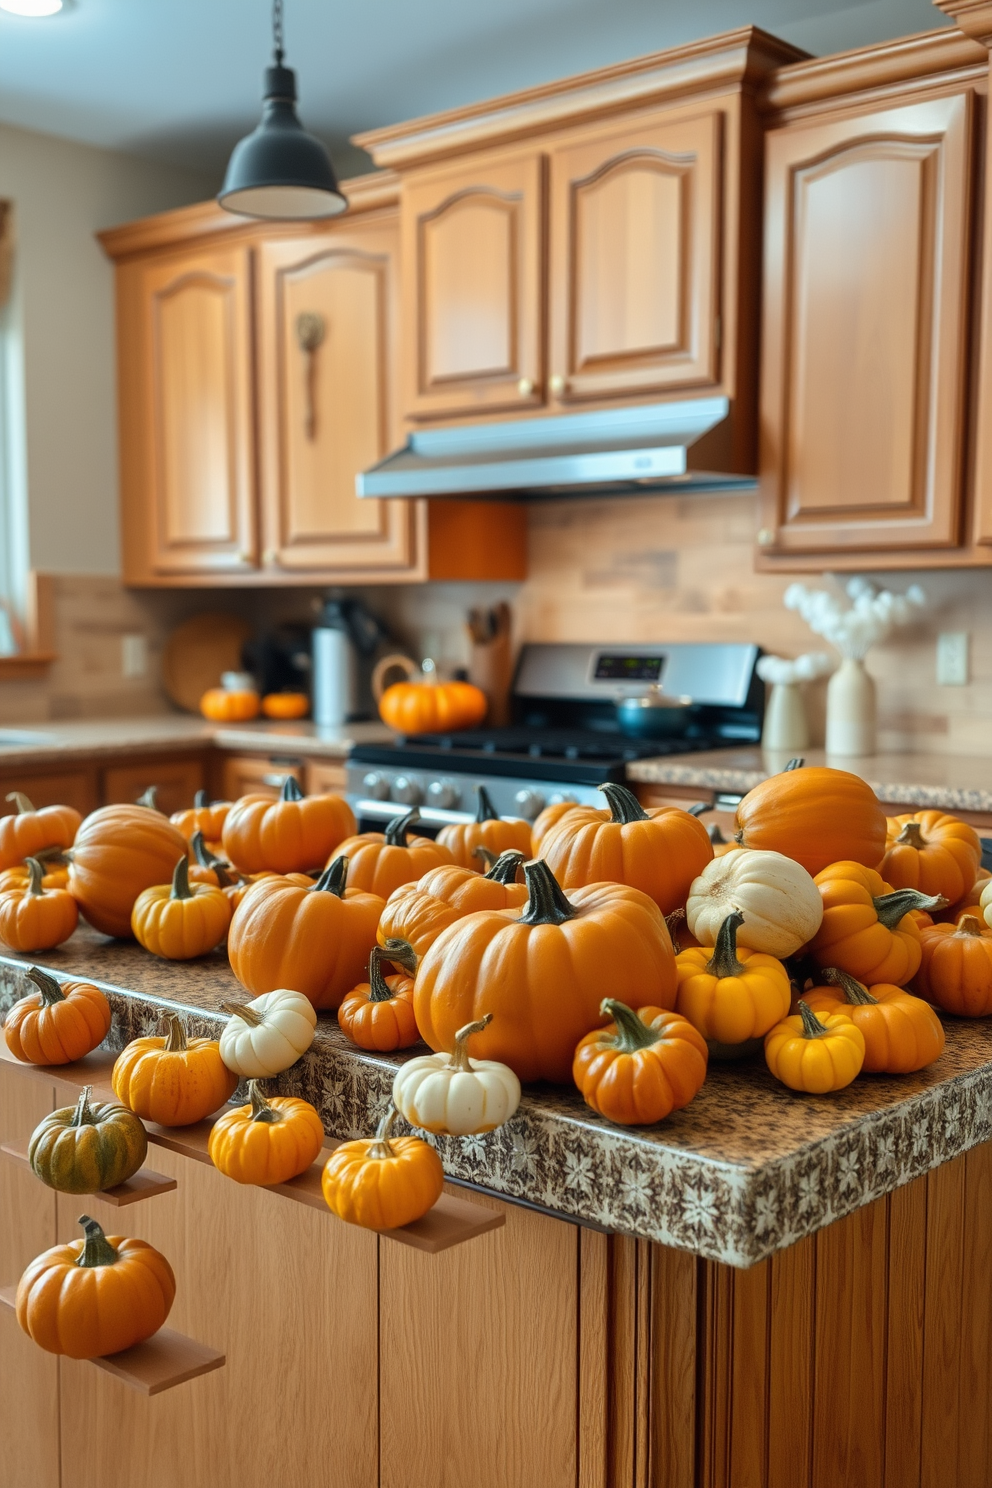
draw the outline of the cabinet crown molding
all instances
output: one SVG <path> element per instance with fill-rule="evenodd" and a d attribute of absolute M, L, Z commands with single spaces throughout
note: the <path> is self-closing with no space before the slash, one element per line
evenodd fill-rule
<path fill-rule="evenodd" d="M 987 48 L 992 48 L 992 3 L 988 0 L 934 0 L 934 4 L 945 14 L 969 37 L 973 38 Z"/>

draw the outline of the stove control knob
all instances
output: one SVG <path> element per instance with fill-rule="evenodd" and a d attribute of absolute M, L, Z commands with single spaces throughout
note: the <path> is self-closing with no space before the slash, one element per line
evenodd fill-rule
<path fill-rule="evenodd" d="M 432 807 L 449 810 L 454 808 L 460 803 L 461 793 L 459 786 L 452 780 L 439 779 L 431 782 L 427 788 L 427 796 L 428 802 Z"/>
<path fill-rule="evenodd" d="M 542 793 L 533 789 L 525 788 L 517 792 L 514 798 L 514 802 L 523 817 L 529 820 L 533 820 L 538 816 L 545 806 L 545 799 Z"/>
<path fill-rule="evenodd" d="M 385 800 L 389 798 L 390 792 L 390 782 L 387 776 L 379 772 L 368 772 L 363 778 L 362 787 L 367 796 L 377 800 Z"/>
<path fill-rule="evenodd" d="M 571 792 L 554 792 L 549 798 L 549 805 L 567 804 L 571 805 L 575 804 L 579 804 L 577 796 Z"/>
<path fill-rule="evenodd" d="M 418 805 L 423 801 L 423 790 L 419 781 L 411 777 L 400 775 L 395 778 L 392 787 L 392 798 L 400 803 L 411 806 Z"/>

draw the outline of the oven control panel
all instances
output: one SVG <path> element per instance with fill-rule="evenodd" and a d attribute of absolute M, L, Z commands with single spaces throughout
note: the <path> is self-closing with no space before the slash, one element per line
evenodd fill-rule
<path fill-rule="evenodd" d="M 439 826 L 473 820 L 477 810 L 479 785 L 484 786 L 498 814 L 533 821 L 548 804 L 566 802 L 601 807 L 605 799 L 595 786 L 502 776 L 468 773 L 442 775 L 398 766 L 371 767 L 355 762 L 347 766 L 347 789 L 349 802 L 360 822 L 383 822 L 416 805 L 425 824 Z"/>

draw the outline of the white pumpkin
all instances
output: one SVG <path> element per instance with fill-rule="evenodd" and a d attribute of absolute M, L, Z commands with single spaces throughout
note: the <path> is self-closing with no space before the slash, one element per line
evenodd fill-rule
<path fill-rule="evenodd" d="M 689 930 L 703 946 L 714 946 L 721 924 L 735 908 L 746 916 L 738 932 L 739 945 L 780 958 L 792 955 L 816 934 L 823 916 L 823 900 L 810 874 L 798 863 L 778 852 L 737 847 L 712 860 L 691 884 L 686 907 L 686 920 Z"/>
<path fill-rule="evenodd" d="M 233 1072 L 244 1078 L 267 1078 L 288 1069 L 310 1047 L 315 1035 L 317 1015 L 308 999 L 294 990 L 278 989 L 261 995 L 247 1003 L 223 1002 L 220 1009 L 230 1014 L 229 1022 L 220 1035 L 219 1045 L 222 1061 Z"/>
<path fill-rule="evenodd" d="M 490 1131 L 507 1121 L 517 1109 L 521 1096 L 520 1082 L 513 1070 L 500 1062 L 470 1059 L 467 1052 L 468 1039 L 474 1033 L 482 1031 L 492 1019 L 491 1013 L 457 1031 L 454 1052 L 416 1057 L 398 1069 L 393 1086 L 393 1102 L 409 1124 L 434 1133 L 462 1136 Z"/>
<path fill-rule="evenodd" d="M 982 915 L 987 925 L 992 929 L 992 880 L 990 880 L 982 890 L 980 897 L 980 907 Z"/>

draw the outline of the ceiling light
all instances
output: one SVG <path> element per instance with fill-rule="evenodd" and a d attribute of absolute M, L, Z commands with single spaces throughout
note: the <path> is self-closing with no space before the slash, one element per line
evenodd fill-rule
<path fill-rule="evenodd" d="M 218 199 L 222 207 L 242 215 L 277 220 L 313 220 L 339 215 L 348 205 L 339 188 L 331 162 L 323 145 L 303 129 L 295 110 L 296 91 L 294 71 L 283 66 L 283 0 L 273 0 L 274 65 L 266 69 L 263 117 L 257 128 L 235 146 Z"/>
<path fill-rule="evenodd" d="M 0 10 L 23 17 L 36 18 L 50 17 L 63 9 L 64 0 L 0 0 Z"/>

